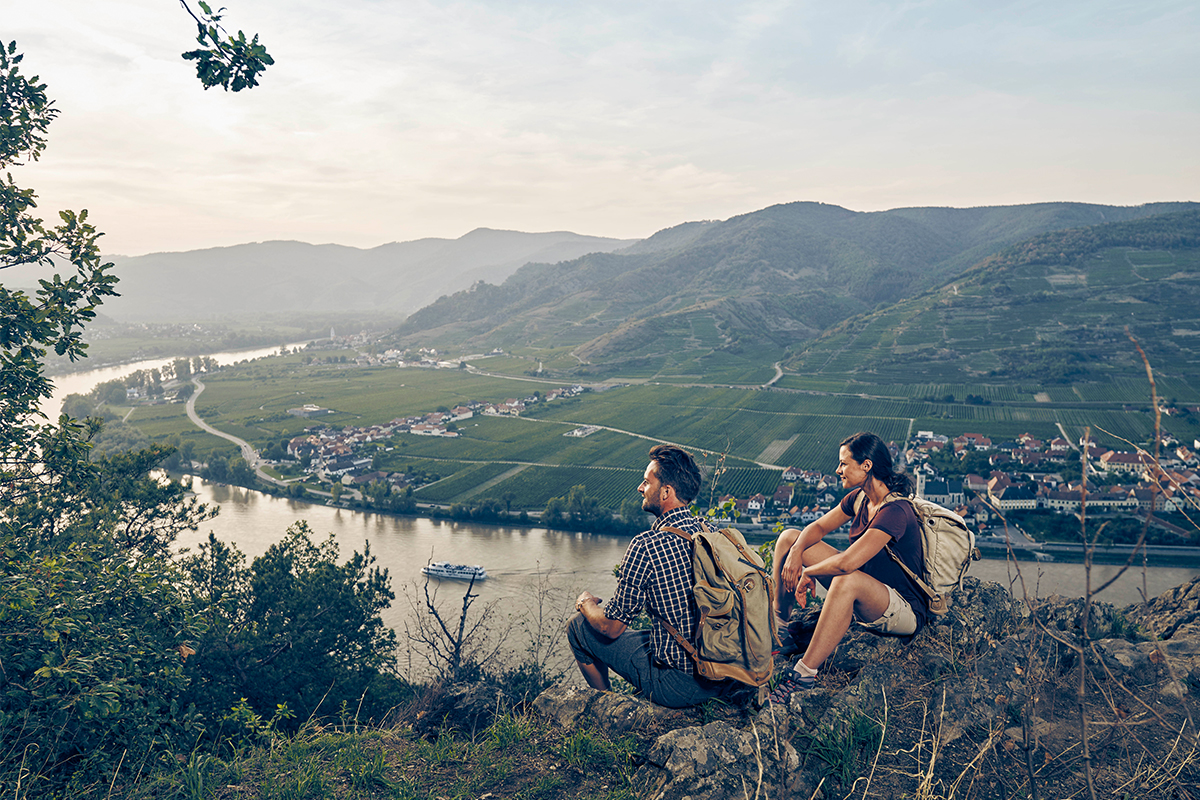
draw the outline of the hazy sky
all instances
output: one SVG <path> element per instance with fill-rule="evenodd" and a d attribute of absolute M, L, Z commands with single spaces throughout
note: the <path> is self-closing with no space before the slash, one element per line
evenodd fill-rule
<path fill-rule="evenodd" d="M 202 89 L 181 52 L 194 46 L 195 25 L 174 0 L 3 0 L 3 38 L 17 40 L 27 71 L 40 74 L 61 112 L 42 162 L 15 170 L 14 179 L 38 192 L 45 217 L 62 208 L 88 208 L 110 253 L 136 254 L 278 239 L 366 246 L 431 236 L 457 237 L 477 227 L 641 237 L 686 220 L 724 218 L 781 202 L 812 199 L 866 211 L 917 205 L 966 206 L 1065 200 L 1117 204 L 1200 199 L 1200 8 L 1194 0 L 983 2 L 764 1 L 442 2 L 435 0 L 228 0 L 227 28 L 259 33 L 276 62 L 256 89 L 235 93 Z"/>

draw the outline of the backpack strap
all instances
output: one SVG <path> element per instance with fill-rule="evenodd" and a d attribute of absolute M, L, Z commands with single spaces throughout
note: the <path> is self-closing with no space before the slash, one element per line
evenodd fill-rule
<path fill-rule="evenodd" d="M 928 598 L 931 603 L 941 602 L 941 595 L 935 591 L 900 558 L 888 544 L 884 548 L 892 559 L 903 571 L 922 591 Z M 899 500 L 909 500 L 905 497 L 897 493 L 889 493 L 871 517 L 863 531 L 870 529 L 875 518 L 886 504 Z M 855 498 L 855 514 L 858 514 L 866 500 L 865 492 L 860 490 L 859 496 Z M 917 517 L 920 525 L 920 518 L 914 503 L 908 502 Z"/>
<path fill-rule="evenodd" d="M 664 618 L 658 614 L 651 610 L 647 609 L 649 614 L 661 624 L 695 664 L 699 667 L 699 653 L 693 644 L 683 637 L 681 633 Z"/>
<path fill-rule="evenodd" d="M 694 540 L 691 534 L 684 531 L 682 529 L 671 526 L 665 526 L 657 530 L 662 531 L 667 531 L 675 534 L 679 536 L 690 543 Z"/>
<path fill-rule="evenodd" d="M 660 623 L 696 666 L 699 670 L 700 662 L 699 653 L 694 644 L 690 642 L 672 625 L 662 616 L 647 608 L 648 614 Z M 691 545 L 695 543 L 692 534 L 673 526 L 664 526 L 658 530 L 674 533 Z M 701 525 L 706 533 L 710 531 L 701 519 Z"/>

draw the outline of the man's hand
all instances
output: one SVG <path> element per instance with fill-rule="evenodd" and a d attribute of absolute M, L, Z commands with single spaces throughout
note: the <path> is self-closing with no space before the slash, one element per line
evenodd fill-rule
<path fill-rule="evenodd" d="M 582 614 L 592 628 L 610 639 L 616 639 L 626 630 L 626 624 L 616 619 L 608 619 L 600 609 L 601 599 L 585 591 L 579 595 L 576 604 L 576 610 Z"/>
<path fill-rule="evenodd" d="M 584 605 L 588 603 L 594 603 L 598 606 L 602 603 L 601 599 L 591 594 L 590 592 L 584 591 L 579 596 L 576 603 L 576 611 L 582 612 L 584 609 Z"/>

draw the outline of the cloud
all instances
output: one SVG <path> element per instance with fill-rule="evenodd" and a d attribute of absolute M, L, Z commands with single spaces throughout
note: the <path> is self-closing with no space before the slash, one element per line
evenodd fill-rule
<path fill-rule="evenodd" d="M 256 90 L 234 94 L 202 90 L 179 53 L 193 46 L 194 26 L 181 9 L 161 0 L 106 2 L 10 0 L 8 27 L 62 109 L 45 159 L 14 176 L 40 193 L 44 209 L 87 206 L 113 252 L 135 253 L 288 238 L 362 246 L 426 236 L 456 236 L 481 226 L 636 237 L 688 219 L 723 217 L 794 199 L 823 200 L 865 210 L 916 204 L 959 205 L 1062 200 L 1126 203 L 1193 198 L 1200 172 L 1192 140 L 1197 127 L 1197 10 L 1184 2 L 951 3 L 856 0 L 836 5 L 770 0 L 749 3 L 687 2 L 579 4 L 552 3 L 239 0 L 226 11 L 228 27 L 259 33 L 276 61 Z"/>

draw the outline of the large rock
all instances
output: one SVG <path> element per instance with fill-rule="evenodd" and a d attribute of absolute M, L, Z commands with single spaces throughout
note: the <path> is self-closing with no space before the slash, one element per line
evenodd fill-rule
<path fill-rule="evenodd" d="M 1170 640 L 1179 637 L 1200 637 L 1200 575 L 1187 583 L 1169 590 L 1145 604 L 1135 604 L 1124 609 L 1128 620 L 1154 639 Z"/>
<path fill-rule="evenodd" d="M 536 712 L 564 727 L 571 728 L 584 724 L 594 724 L 615 735 L 633 733 L 648 737 L 688 724 L 689 719 L 683 711 L 661 707 L 641 698 L 612 692 L 603 692 L 588 688 L 559 684 L 544 691 L 534 700 L 533 707 Z"/>
<path fill-rule="evenodd" d="M 728 798 L 767 797 L 776 798 L 794 796 L 800 778 L 798 754 L 786 737 L 786 720 L 776 723 L 767 715 L 760 715 L 745 729 L 737 729 L 723 721 L 673 730 L 658 738 L 648 754 L 646 763 L 637 770 L 632 781 L 638 796 L 658 800 L 724 800 Z M 781 725 L 785 730 L 784 735 L 779 732 Z"/>

